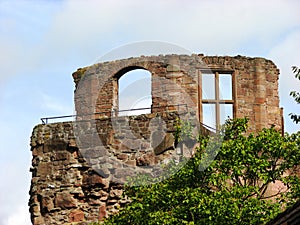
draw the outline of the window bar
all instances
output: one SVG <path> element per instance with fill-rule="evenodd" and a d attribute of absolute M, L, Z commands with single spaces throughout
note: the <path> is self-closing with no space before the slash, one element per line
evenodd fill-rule
<path fill-rule="evenodd" d="M 233 118 L 236 118 L 237 117 L 236 113 L 237 115 L 237 95 L 236 86 L 237 88 L 236 82 L 237 82 L 236 78 L 236 74 L 234 71 L 231 75 L 232 79 L 232 98 L 233 104 L 232 102 L 233 106 Z"/>
<path fill-rule="evenodd" d="M 219 129 L 220 123 L 220 100 L 219 91 L 220 93 L 219 86 L 219 73 L 217 72 L 215 72 L 215 97 L 216 103 L 215 108 L 216 106 L 216 129 Z"/>
<path fill-rule="evenodd" d="M 198 76 L 198 117 L 200 122 L 202 123 L 203 121 L 203 116 L 202 109 L 203 111 L 202 103 L 203 105 L 202 100 L 202 74 L 200 70 L 197 70 Z"/>

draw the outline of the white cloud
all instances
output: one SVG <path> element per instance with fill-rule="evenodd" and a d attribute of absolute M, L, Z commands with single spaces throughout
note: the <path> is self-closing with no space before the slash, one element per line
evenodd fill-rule
<path fill-rule="evenodd" d="M 288 91 L 292 89 L 299 88 L 300 83 L 294 82 L 294 76 L 292 75 L 291 66 L 296 65 L 296 66 L 300 66 L 300 52 L 297 50 L 300 49 L 300 26 L 299 29 L 294 32 L 287 34 L 285 39 L 281 42 L 276 45 L 270 50 L 269 57 L 272 58 L 281 69 L 281 81 L 280 79 L 281 87 L 281 91 L 284 92 Z M 288 87 L 288 90 L 286 90 L 286 87 Z"/>
<path fill-rule="evenodd" d="M 10 77 L 7 75 L 13 75 L 18 71 L 19 71 L 18 67 L 16 65 L 18 61 L 22 58 L 23 52 L 22 47 L 18 44 L 9 40 L 3 40 L 5 39 L 0 37 L 0 47 L 1 51 L 0 60 L 1 64 L 0 83 L 5 81 L 5 80 Z"/>
<path fill-rule="evenodd" d="M 43 93 L 41 93 L 40 96 L 41 97 L 40 102 L 41 103 L 40 106 L 44 111 L 50 113 L 48 114 L 64 115 L 68 115 L 73 112 L 73 108 L 70 108 L 70 105 L 67 105 L 62 102 L 60 98 L 51 96 L 47 94 Z"/>
<path fill-rule="evenodd" d="M 12 224 L 16 225 L 18 224 L 27 225 L 31 224 L 30 219 L 29 210 L 27 204 L 29 197 L 28 193 L 29 189 L 29 181 L 30 179 L 29 174 L 24 175 L 25 170 L 27 172 L 29 168 L 25 165 L 20 164 L 21 159 L 15 158 L 14 162 L 5 163 L 1 163 L 0 178 L 1 176 L 2 181 L 0 184 L 1 195 L 0 196 L 0 225 L 8 225 Z M 25 159 L 28 160 L 28 158 Z"/>
<path fill-rule="evenodd" d="M 290 132 L 294 132 L 299 130 L 300 126 L 293 123 L 292 122 L 288 115 L 290 113 L 295 113 L 300 114 L 300 109 L 298 104 L 296 104 L 292 97 L 289 96 L 290 91 L 295 90 L 300 91 L 300 81 L 295 78 L 292 72 L 291 67 L 295 65 L 296 66 L 300 67 L 300 52 L 297 50 L 300 49 L 300 29 L 296 31 L 289 33 L 284 40 L 277 45 L 272 48 L 269 54 L 269 58 L 273 60 L 280 69 L 279 91 L 280 97 L 280 103 L 284 108 L 286 130 Z"/>
<path fill-rule="evenodd" d="M 299 1 L 285 1 L 279 0 L 262 2 L 257 0 L 247 2 L 234 0 L 226 1 L 219 0 L 207 1 L 153 1 L 147 0 L 143 1 L 131 0 L 125 2 L 116 0 L 104 2 L 92 0 L 87 2 L 70 0 L 60 3 L 59 10 L 54 11 L 47 22 L 36 24 L 32 18 L 41 15 L 34 9 L 31 16 L 29 10 L 20 17 L 26 21 L 23 25 L 18 21 L 17 25 L 33 26 L 32 33 L 40 37 L 29 46 L 25 42 L 31 35 L 18 35 L 10 41 L 5 40 L 5 34 L 1 39 L 1 43 L 5 43 L 3 55 L 5 59 L 1 65 L 9 72 L 16 70 L 20 72 L 20 68 L 56 65 L 62 65 L 77 58 L 88 63 L 114 48 L 134 41 L 155 40 L 174 43 L 197 53 L 202 52 L 209 54 L 235 54 L 239 51 L 243 52 L 244 45 L 252 44 L 258 55 L 275 43 L 282 34 L 298 25 L 300 21 L 297 10 L 300 6 Z M 38 4 L 42 11 L 47 11 L 48 4 Z M 36 2 L 28 2 L 26 10 Z M 20 5 L 17 9 L 21 12 Z"/>
<path fill-rule="evenodd" d="M 228 1 L 217 0 L 213 1 L 147 1 L 130 0 L 125 2 L 121 1 L 109 1 L 104 4 L 98 1 L 84 1 L 65 1 L 64 6 L 52 19 L 48 30 L 39 44 L 36 58 L 43 61 L 61 63 L 67 58 L 76 56 L 84 60 L 96 58 L 115 47 L 136 41 L 155 40 L 174 43 L 195 52 L 204 52 L 210 54 L 236 54 L 237 50 L 242 51 L 245 44 L 256 44 L 257 51 L 262 51 L 267 49 L 275 43 L 282 34 L 298 25 L 300 21 L 297 10 L 300 3 L 293 1 L 284 1 L 280 0 L 269 2 L 254 1 L 246 2 L 232 0 Z"/>
<path fill-rule="evenodd" d="M 1 70 L 0 77 L 0 85 L 14 76 L 22 74 L 23 76 L 31 73 L 40 66 L 39 59 L 41 53 L 39 52 L 41 38 L 48 27 L 49 21 L 49 17 L 53 16 L 57 5 L 60 5 L 59 1 L 54 4 L 49 1 L 34 1 L 2 0 L 0 3 L 0 47 L 1 51 L 0 60 L 0 66 Z"/>
<path fill-rule="evenodd" d="M 33 224 L 31 223 L 28 211 L 28 206 L 26 205 L 21 205 L 17 207 L 16 207 L 15 211 L 11 214 L 7 220 L 6 225 L 29 225 Z"/>

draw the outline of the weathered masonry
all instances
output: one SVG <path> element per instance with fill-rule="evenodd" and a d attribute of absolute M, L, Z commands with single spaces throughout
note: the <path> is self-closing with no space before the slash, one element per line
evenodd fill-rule
<path fill-rule="evenodd" d="M 153 167 L 173 155 L 176 159 L 181 155 L 188 156 L 193 145 L 187 146 L 180 150 L 174 144 L 175 140 L 174 127 L 178 118 L 191 120 L 196 130 L 200 129 L 204 132 L 208 132 L 201 124 L 208 124 L 212 129 L 216 129 L 229 117 L 248 117 L 250 121 L 250 131 L 255 132 L 263 128 L 273 125 L 278 129 L 283 129 L 282 111 L 279 107 L 278 86 L 279 71 L 272 61 L 261 58 L 252 58 L 240 56 L 233 57 L 225 56 L 207 56 L 192 54 L 194 55 L 171 55 L 145 56 L 100 63 L 87 67 L 78 69 L 73 75 L 76 87 L 75 94 L 76 122 L 55 123 L 38 125 L 34 128 L 31 139 L 32 161 L 32 177 L 29 203 L 32 221 L 34 225 L 49 224 L 61 224 L 82 223 L 100 220 L 114 213 L 130 200 L 122 196 L 123 190 L 119 181 L 128 174 L 137 172 L 133 168 Z M 151 76 L 151 103 L 149 111 L 145 114 L 130 116 L 121 116 L 119 102 L 119 80 L 127 72 L 139 69 L 150 71 Z"/>
<path fill-rule="evenodd" d="M 279 71 L 276 66 L 272 61 L 261 58 L 252 58 L 239 56 L 233 57 L 225 56 L 225 57 L 194 55 L 168 55 L 164 56 L 156 56 L 132 58 L 96 64 L 89 67 L 78 69 L 73 75 L 78 92 L 75 99 L 76 113 L 83 114 L 99 113 L 98 116 L 105 115 L 110 117 L 117 116 L 118 108 L 118 81 L 120 77 L 129 71 L 137 69 L 144 69 L 149 71 L 152 76 L 152 112 L 163 111 L 173 109 L 177 105 L 183 105 L 187 104 L 190 109 L 193 108 L 199 117 L 200 121 L 205 123 L 207 120 L 203 115 L 210 114 L 214 121 L 211 121 L 211 125 L 216 126 L 224 121 L 226 116 L 241 117 L 249 117 L 251 126 L 250 130 L 255 131 L 273 124 L 279 129 L 282 127 L 282 118 L 279 106 L 278 85 Z M 188 99 L 184 98 L 188 95 Z"/>

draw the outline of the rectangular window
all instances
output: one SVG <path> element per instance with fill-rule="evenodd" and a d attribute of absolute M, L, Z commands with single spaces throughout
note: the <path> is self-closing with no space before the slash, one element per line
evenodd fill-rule
<path fill-rule="evenodd" d="M 226 119 L 234 117 L 234 92 L 233 73 L 221 72 L 206 72 L 201 72 L 201 94 L 200 101 L 201 107 L 200 114 L 201 122 L 215 129 L 217 129 L 220 125 L 225 123 Z"/>

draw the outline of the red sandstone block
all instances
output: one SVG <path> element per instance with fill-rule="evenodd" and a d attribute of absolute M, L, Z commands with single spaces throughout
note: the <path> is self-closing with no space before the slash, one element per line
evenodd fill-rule
<path fill-rule="evenodd" d="M 98 218 L 99 220 L 103 220 L 106 216 L 107 215 L 106 211 L 106 207 L 107 206 L 103 205 L 99 207 L 99 213 Z"/>
<path fill-rule="evenodd" d="M 256 103 L 261 104 L 265 103 L 266 102 L 266 98 L 256 97 L 255 100 Z"/>
<path fill-rule="evenodd" d="M 71 212 L 69 215 L 69 222 L 80 222 L 85 220 L 84 213 L 84 212 L 79 209 L 76 209 L 72 211 Z"/>

